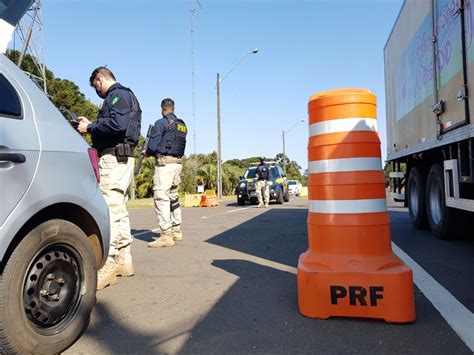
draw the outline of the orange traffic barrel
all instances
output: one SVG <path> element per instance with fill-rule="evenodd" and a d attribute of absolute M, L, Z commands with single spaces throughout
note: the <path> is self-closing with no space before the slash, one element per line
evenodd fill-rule
<path fill-rule="evenodd" d="M 392 323 L 414 322 L 415 318 L 412 272 L 391 250 L 390 221 L 386 205 L 385 183 L 381 163 L 380 142 L 376 127 L 376 96 L 366 89 L 337 89 L 316 94 L 311 97 L 308 105 L 309 127 L 308 158 L 309 162 L 308 189 L 309 210 L 307 223 L 308 229 L 308 250 L 300 256 L 298 266 L 298 300 L 300 312 L 307 317 L 324 319 L 333 316 L 379 318 Z"/>

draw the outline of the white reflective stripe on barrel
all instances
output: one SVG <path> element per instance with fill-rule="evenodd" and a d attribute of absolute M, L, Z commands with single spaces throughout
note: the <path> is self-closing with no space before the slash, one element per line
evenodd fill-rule
<path fill-rule="evenodd" d="M 309 212 L 315 213 L 336 214 L 351 214 L 372 213 L 387 212 L 386 199 L 369 199 L 367 200 L 309 200 Z"/>
<path fill-rule="evenodd" d="M 342 132 L 359 131 L 377 131 L 377 120 L 373 118 L 344 118 L 340 119 L 327 120 L 320 122 L 315 123 L 309 126 L 309 136 L 315 136 L 323 134 Z"/>
<path fill-rule="evenodd" d="M 365 158 L 352 158 L 334 159 L 311 161 L 309 163 L 309 174 L 323 173 L 338 172 L 363 171 L 369 171 L 376 170 L 380 171 L 382 168 L 381 162 L 381 158 L 377 157 L 367 157 Z"/>

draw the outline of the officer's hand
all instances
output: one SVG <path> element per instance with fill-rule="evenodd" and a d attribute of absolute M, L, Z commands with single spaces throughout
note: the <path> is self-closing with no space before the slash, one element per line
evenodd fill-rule
<path fill-rule="evenodd" d="M 90 121 L 85 117 L 81 116 L 77 118 L 80 121 L 78 126 L 77 129 L 81 134 L 86 134 L 87 132 L 87 128 L 90 123 Z"/>
<path fill-rule="evenodd" d="M 84 122 L 88 124 L 92 123 L 89 121 L 91 120 L 87 120 L 89 119 L 83 116 L 79 116 L 78 119 L 80 122 Z"/>

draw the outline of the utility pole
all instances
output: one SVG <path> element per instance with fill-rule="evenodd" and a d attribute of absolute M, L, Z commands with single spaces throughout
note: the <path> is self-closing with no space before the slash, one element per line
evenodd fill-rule
<path fill-rule="evenodd" d="M 286 162 L 285 145 L 285 133 L 286 132 L 282 131 L 283 150 L 283 171 L 286 176 Z"/>
<path fill-rule="evenodd" d="M 232 67 L 230 71 L 220 79 L 220 75 L 221 74 L 217 73 L 216 85 L 217 97 L 217 181 L 217 191 L 218 199 L 222 199 L 222 165 L 221 142 L 221 127 L 220 120 L 221 122 L 220 113 L 220 83 L 236 69 L 249 55 L 259 53 L 259 48 L 255 48 L 245 55 L 237 64 Z"/>
<path fill-rule="evenodd" d="M 304 120 L 298 120 L 298 121 L 294 123 L 294 125 L 289 128 L 286 132 L 283 129 L 282 133 L 283 151 L 283 169 L 285 176 L 286 174 L 286 161 L 285 142 L 285 135 L 287 134 L 297 125 L 304 122 Z"/>
<path fill-rule="evenodd" d="M 221 74 L 217 73 L 216 85 L 217 97 L 217 194 L 218 199 L 222 199 L 222 173 L 221 168 L 222 170 L 221 149 L 221 128 L 220 119 L 221 121 L 220 112 L 220 75 Z"/>

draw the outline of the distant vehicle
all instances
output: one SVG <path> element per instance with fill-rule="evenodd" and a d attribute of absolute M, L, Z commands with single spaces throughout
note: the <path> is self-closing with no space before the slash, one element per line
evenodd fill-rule
<path fill-rule="evenodd" d="M 408 208 L 411 221 L 416 228 L 429 228 L 434 236 L 441 239 L 451 238 L 470 228 L 474 214 L 474 99 L 472 95 L 474 79 L 474 53 L 472 23 L 474 8 L 471 2 L 459 1 L 405 0 L 384 49 L 386 90 L 388 161 L 392 163 L 393 171 L 390 175 L 392 191 L 395 198 L 404 202 Z"/>
<path fill-rule="evenodd" d="M 275 200 L 277 204 L 283 204 L 283 202 L 289 202 L 290 198 L 287 179 L 283 173 L 282 167 L 274 162 L 268 162 L 270 169 L 270 200 Z M 255 175 L 258 164 L 257 162 L 249 167 L 240 181 L 235 190 L 238 205 L 244 205 L 248 201 L 253 204 L 258 204 L 255 185 L 256 181 Z"/>
<path fill-rule="evenodd" d="M 97 154 L 72 127 L 31 79 L 4 55 L 0 53 L 0 261 L 0 353 L 39 353 L 43 354 L 60 353 L 77 340 L 87 326 L 96 297 L 97 270 L 105 262 L 108 252 L 110 233 L 108 208 L 98 186 L 99 175 Z M 0 24 L 5 10 L 0 7 Z M 9 5 L 21 3 L 13 1 Z"/>
<path fill-rule="evenodd" d="M 297 180 L 288 180 L 288 184 L 289 190 L 290 195 L 294 195 L 299 196 L 301 192 L 302 188 L 302 184 Z"/>

